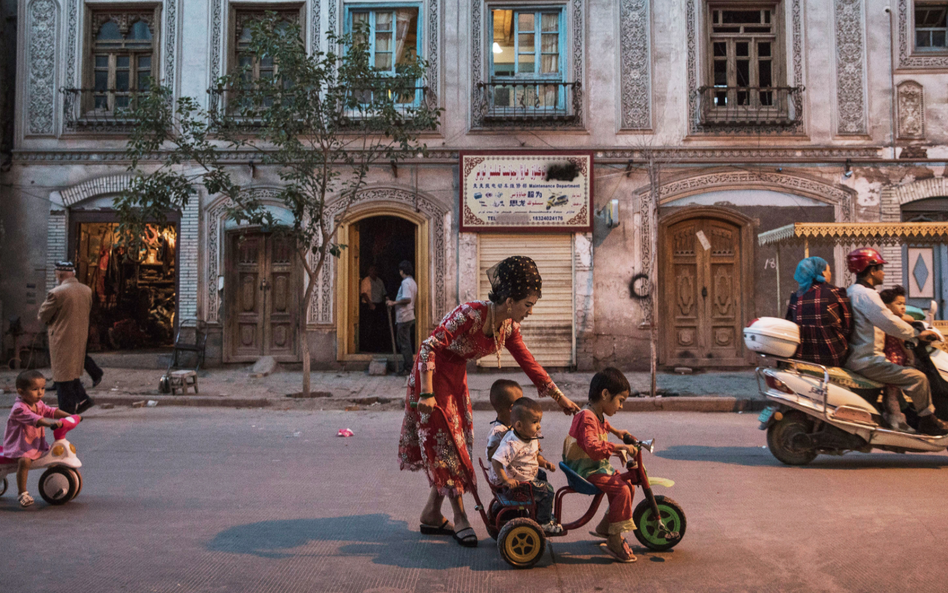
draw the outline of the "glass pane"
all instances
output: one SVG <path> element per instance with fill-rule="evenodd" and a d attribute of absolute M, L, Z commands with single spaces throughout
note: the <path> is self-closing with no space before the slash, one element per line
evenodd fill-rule
<path fill-rule="evenodd" d="M 531 53 L 535 51 L 535 35 L 532 33 L 521 33 L 519 36 L 519 51 L 522 53 L 527 52 L 531 52 Z"/>
<path fill-rule="evenodd" d="M 109 60 L 108 55 L 95 55 L 95 68 L 107 68 Z"/>
<path fill-rule="evenodd" d="M 137 89 L 141 91 L 147 91 L 150 85 L 148 84 L 151 74 L 150 70 L 146 71 L 139 70 L 137 74 Z"/>
<path fill-rule="evenodd" d="M 108 110 L 108 104 L 107 95 L 94 95 L 94 109 L 99 110 Z"/>
<path fill-rule="evenodd" d="M 143 21 L 139 20 L 133 24 L 130 32 L 128 36 L 128 40 L 151 40 L 152 36 L 151 32 L 147 24 Z"/>
<path fill-rule="evenodd" d="M 923 48 L 930 47 L 930 37 L 928 31 L 916 31 L 916 47 Z"/>
<path fill-rule="evenodd" d="M 759 87 L 769 87 L 773 86 L 772 78 L 771 63 L 770 61 L 760 61 L 758 65 L 759 71 Z"/>
<path fill-rule="evenodd" d="M 518 56 L 518 60 L 517 73 L 535 73 L 534 54 L 522 54 Z"/>
<path fill-rule="evenodd" d="M 126 69 L 125 71 L 116 71 L 116 82 L 115 89 L 119 91 L 125 91 L 129 90 L 129 73 Z"/>
<path fill-rule="evenodd" d="M 129 97 L 126 95 L 115 96 L 115 105 L 116 109 L 124 109 L 128 107 L 129 101 Z"/>
<path fill-rule="evenodd" d="M 713 55 L 716 57 L 727 57 L 727 42 L 713 42 Z"/>
<path fill-rule="evenodd" d="M 96 37 L 97 40 L 121 40 L 122 38 L 118 25 L 115 22 L 110 20 L 102 25 Z"/>
<path fill-rule="evenodd" d="M 541 88 L 541 105 L 546 108 L 555 109 L 558 104 L 558 85 L 543 85 Z"/>
<path fill-rule="evenodd" d="M 376 36 L 376 43 L 375 50 L 378 52 L 387 52 L 392 51 L 392 33 L 378 33 Z"/>
<path fill-rule="evenodd" d="M 749 42 L 739 42 L 735 44 L 736 46 L 736 55 L 739 56 L 745 56 L 743 57 L 749 56 Z"/>
<path fill-rule="evenodd" d="M 517 13 L 518 32 L 535 31 L 535 15 L 532 13 Z"/>
<path fill-rule="evenodd" d="M 558 72 L 558 54 L 552 54 L 550 55 L 543 55 L 541 58 L 541 73 L 548 74 Z"/>
<path fill-rule="evenodd" d="M 392 70 L 392 53 L 377 53 L 375 59 L 375 68 L 382 70 Z"/>
<path fill-rule="evenodd" d="M 516 88 L 515 107 L 522 109 L 534 109 L 537 105 L 536 88 L 532 85 L 528 85 L 526 86 L 521 86 Z"/>
<path fill-rule="evenodd" d="M 392 12 L 376 12 L 376 31 L 392 31 Z"/>
<path fill-rule="evenodd" d="M 727 63 L 723 60 L 716 60 L 714 63 L 714 86 L 727 86 Z"/>
<path fill-rule="evenodd" d="M 108 90 L 108 71 L 96 71 L 94 75 L 94 90 L 99 91 L 103 91 Z"/>
<path fill-rule="evenodd" d="M 544 32 L 553 32 L 558 31 L 559 16 L 558 13 L 543 13 L 541 16 L 541 30 Z"/>
<path fill-rule="evenodd" d="M 150 69 L 151 65 L 151 55 L 140 55 L 137 59 L 137 66 L 139 70 L 146 69 Z"/>
<path fill-rule="evenodd" d="M 365 12 L 353 12 L 352 15 L 353 31 L 361 31 L 361 29 L 368 27 L 369 17 L 369 13 Z M 355 36 L 355 42 L 360 43 L 365 42 L 364 37 L 361 33 Z"/>
<path fill-rule="evenodd" d="M 122 56 L 117 56 L 116 61 L 117 68 L 124 69 L 129 68 L 130 62 L 130 56 L 126 55 Z"/>
<path fill-rule="evenodd" d="M 944 48 L 946 45 L 946 31 L 932 31 L 932 40 L 931 45 L 934 47 Z"/>
<path fill-rule="evenodd" d="M 758 46 L 758 56 L 763 57 L 767 57 L 771 56 L 771 42 L 759 42 L 757 48 Z"/>
<path fill-rule="evenodd" d="M 510 107 L 512 98 L 512 87 L 506 86 L 496 86 L 494 89 L 494 105 L 497 107 Z"/>
<path fill-rule="evenodd" d="M 238 56 L 238 65 L 241 69 L 246 68 L 251 68 L 253 63 L 253 57 L 247 54 L 243 54 Z"/>
<path fill-rule="evenodd" d="M 763 10 L 764 22 L 769 24 L 770 22 L 771 24 L 771 11 L 769 10 Z"/>
<path fill-rule="evenodd" d="M 749 69 L 749 60 L 737 60 L 735 64 L 736 68 L 736 83 L 738 87 L 744 87 L 749 86 L 750 82 Z"/>
<path fill-rule="evenodd" d="M 761 106 L 774 106 L 773 99 L 774 91 L 763 91 L 759 93 L 759 100 Z"/>
<path fill-rule="evenodd" d="M 746 91 L 738 91 L 737 94 L 737 105 L 749 105 L 749 93 Z"/>
<path fill-rule="evenodd" d="M 724 10 L 722 13 L 722 22 L 727 24 L 736 23 L 746 23 L 753 24 L 762 23 L 761 12 L 752 10 L 748 11 Z"/>
<path fill-rule="evenodd" d="M 545 53 L 558 53 L 559 47 L 559 38 L 558 34 L 545 34 L 541 36 L 541 51 Z"/>
<path fill-rule="evenodd" d="M 249 19 L 244 25 L 241 30 L 238 38 L 238 42 L 249 43 L 251 40 L 252 35 L 251 32 Z"/>

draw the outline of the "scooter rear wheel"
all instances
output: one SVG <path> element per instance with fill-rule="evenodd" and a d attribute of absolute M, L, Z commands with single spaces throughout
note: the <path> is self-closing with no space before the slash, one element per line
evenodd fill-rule
<path fill-rule="evenodd" d="M 71 469 L 61 466 L 56 466 L 48 469 L 44 472 L 40 478 L 39 485 L 39 491 L 42 498 L 50 505 L 62 505 L 74 498 L 78 490 L 78 482 Z"/>
<path fill-rule="evenodd" d="M 6 478 L 3 478 L 0 482 L 0 497 L 4 494 L 8 487 L 8 482 Z"/>
<path fill-rule="evenodd" d="M 794 466 L 805 465 L 817 458 L 818 453 L 812 449 L 800 445 L 800 440 L 806 437 L 810 429 L 810 424 L 807 418 L 801 413 L 791 413 L 784 416 L 784 418 L 770 426 L 767 432 L 768 447 L 775 458 L 785 464 Z"/>
<path fill-rule="evenodd" d="M 671 532 L 677 532 L 677 536 L 669 540 L 659 533 L 657 520 L 650 505 L 648 500 L 643 500 L 638 504 L 633 512 L 633 521 L 636 527 L 634 534 L 640 543 L 652 550 L 659 551 L 666 551 L 676 546 L 683 538 L 687 525 L 685 514 L 681 506 L 672 499 L 658 494 L 655 498 L 664 526 Z"/>

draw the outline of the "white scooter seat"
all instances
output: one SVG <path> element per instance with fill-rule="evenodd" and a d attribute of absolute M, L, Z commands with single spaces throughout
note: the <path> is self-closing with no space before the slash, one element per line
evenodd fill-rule
<path fill-rule="evenodd" d="M 871 390 L 884 388 L 884 384 L 874 381 L 845 368 L 839 367 L 827 367 L 827 372 L 830 378 L 830 382 L 846 388 Z M 823 378 L 823 372 L 820 367 L 808 365 L 805 363 L 798 363 L 797 368 L 803 373 Z"/>

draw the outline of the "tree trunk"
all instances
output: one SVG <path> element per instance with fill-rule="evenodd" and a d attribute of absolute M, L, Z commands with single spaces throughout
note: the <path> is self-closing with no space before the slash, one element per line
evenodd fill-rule
<path fill-rule="evenodd" d="M 307 331 L 307 313 L 311 308 L 311 304 L 315 290 L 318 274 L 322 266 L 323 255 L 315 270 L 311 270 L 304 260 L 306 256 L 305 251 L 301 253 L 297 252 L 303 261 L 303 267 L 306 272 L 308 280 L 307 287 L 305 291 L 299 325 L 300 339 L 300 348 L 302 360 L 302 398 L 309 398 L 311 387 L 311 361 Z"/>

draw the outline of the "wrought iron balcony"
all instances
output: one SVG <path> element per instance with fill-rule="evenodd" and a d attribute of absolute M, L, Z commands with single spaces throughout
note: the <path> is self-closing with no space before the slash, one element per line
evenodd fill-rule
<path fill-rule="evenodd" d="M 64 96 L 64 124 L 67 131 L 109 132 L 122 133 L 130 131 L 137 123 L 133 115 L 138 90 L 60 89 Z"/>
<path fill-rule="evenodd" d="M 735 87 L 705 86 L 698 89 L 698 115 L 701 125 L 766 125 L 789 126 L 801 120 L 802 116 L 802 95 L 803 87 Z"/>
<path fill-rule="evenodd" d="M 477 83 L 480 94 L 480 104 L 476 106 L 480 111 L 480 120 L 486 123 L 513 122 L 534 122 L 571 123 L 577 120 L 581 107 L 581 86 L 579 82 L 537 81 L 526 82 L 520 81 L 496 81 Z"/>

